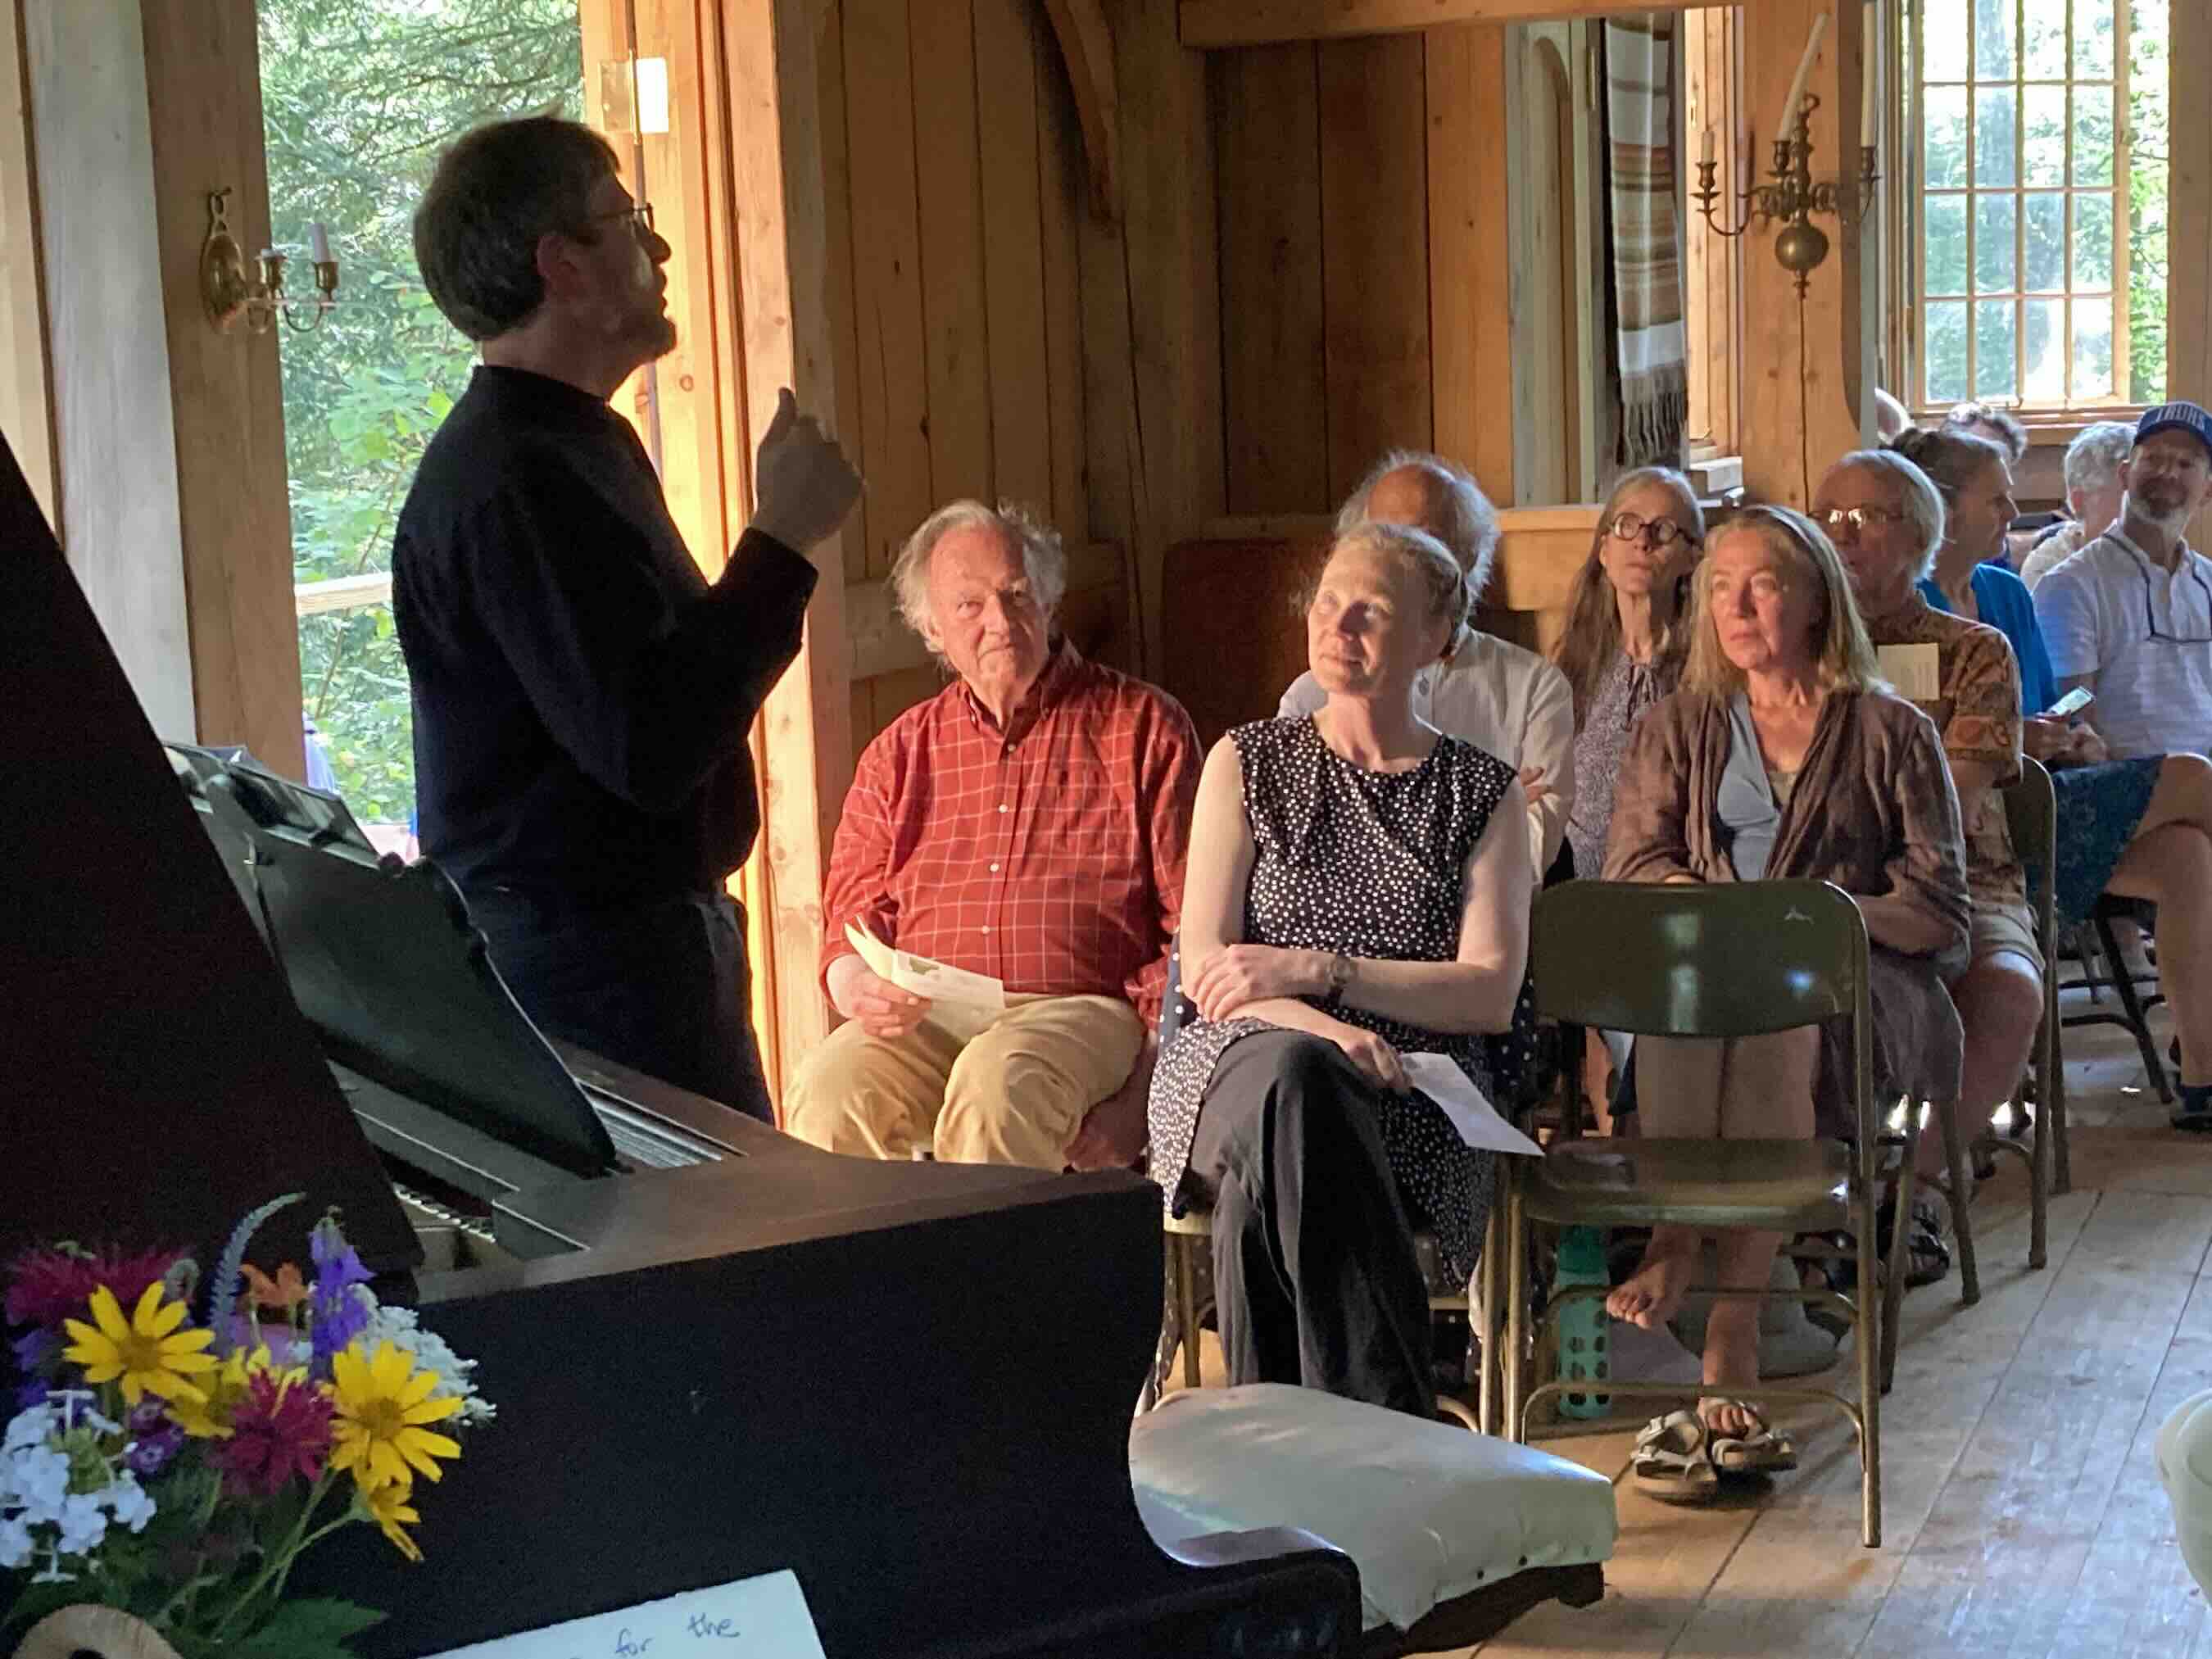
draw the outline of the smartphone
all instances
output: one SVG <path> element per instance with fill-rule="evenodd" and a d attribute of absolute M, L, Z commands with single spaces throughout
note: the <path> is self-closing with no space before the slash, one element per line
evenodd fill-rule
<path fill-rule="evenodd" d="M 2047 718 L 2069 719 L 2087 708 L 2094 700 L 2094 693 L 2086 687 L 2076 687 L 2058 699 L 2045 714 Z"/>

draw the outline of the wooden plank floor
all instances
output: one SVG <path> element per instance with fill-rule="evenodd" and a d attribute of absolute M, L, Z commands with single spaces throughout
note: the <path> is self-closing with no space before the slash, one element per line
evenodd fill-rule
<path fill-rule="evenodd" d="M 1884 1659 L 2108 1655 L 2212 1657 L 2212 1614 L 2181 1561 L 2150 1452 L 2156 1430 L 2181 1398 L 2212 1384 L 2212 1143 L 2171 1131 L 2125 1033 L 2094 1027 L 2069 1033 L 2075 1190 L 2053 1202 L 2047 1270 L 2027 1270 L 2027 1188 L 2008 1158 L 1975 1203 L 1984 1297 L 1975 1309 L 1959 1306 L 1956 1276 L 1907 1297 L 1897 1384 L 1882 1406 L 1885 1543 L 1875 1552 L 1857 1544 L 1857 1464 L 1847 1426 L 1808 1410 L 1788 1417 L 1804 1462 L 1763 1497 L 1729 1507 L 1685 1510 L 1642 1498 L 1625 1480 L 1629 1431 L 1552 1440 L 1547 1448 L 1616 1479 L 1622 1533 L 1603 1601 L 1588 1609 L 1538 1608 L 1499 1638 L 1448 1658 L 1656 1659 L 1657 1656 L 1880 1656 Z M 2153 1016 L 2161 1045 L 2170 1033 L 2160 1011 Z"/>

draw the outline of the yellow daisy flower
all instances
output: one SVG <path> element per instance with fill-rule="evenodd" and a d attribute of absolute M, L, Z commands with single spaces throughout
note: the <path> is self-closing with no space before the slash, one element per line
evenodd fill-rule
<path fill-rule="evenodd" d="M 419 1563 L 423 1558 L 420 1548 L 403 1528 L 403 1523 L 420 1523 L 419 1513 L 410 1505 L 411 1481 L 401 1480 L 364 1490 L 361 1495 L 370 1519 L 376 1521 L 384 1534 L 409 1561 Z"/>
<path fill-rule="evenodd" d="M 190 1376 L 216 1370 L 218 1361 L 202 1351 L 214 1341 L 213 1332 L 198 1328 L 179 1330 L 187 1311 L 183 1302 L 166 1301 L 162 1283 L 148 1285 L 128 1322 L 113 1292 L 104 1285 L 94 1289 L 88 1301 L 95 1325 L 72 1319 L 64 1322 L 73 1343 L 64 1350 L 64 1357 L 84 1367 L 86 1382 L 95 1385 L 118 1379 L 125 1403 L 135 1407 L 149 1392 L 172 1401 L 204 1401 L 205 1393 Z"/>
<path fill-rule="evenodd" d="M 204 1398 L 198 1401 L 179 1400 L 173 1402 L 169 1415 L 190 1437 L 207 1438 L 228 1438 L 234 1434 L 229 1421 L 238 1405 L 246 1397 L 250 1378 L 264 1372 L 272 1373 L 286 1388 L 305 1382 L 308 1372 L 301 1366 L 283 1370 L 275 1366 L 270 1351 L 264 1344 L 252 1350 L 234 1349 L 204 1381 Z"/>
<path fill-rule="evenodd" d="M 453 1439 L 423 1426 L 455 1415 L 463 1407 L 459 1397 L 428 1398 L 440 1382 L 435 1371 L 413 1369 L 411 1355 L 387 1341 L 367 1357 L 357 1342 L 334 1356 L 331 1392 L 336 1409 L 331 1469 L 350 1469 L 364 1492 L 411 1479 L 410 1468 L 434 1480 L 442 1478 L 435 1457 L 457 1458 L 461 1448 Z"/>

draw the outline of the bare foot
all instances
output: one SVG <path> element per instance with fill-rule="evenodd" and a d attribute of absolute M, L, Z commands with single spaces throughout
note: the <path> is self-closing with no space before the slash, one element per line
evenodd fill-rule
<path fill-rule="evenodd" d="M 1708 1318 L 1703 1368 L 1705 1387 L 1717 1389 L 1737 1389 L 1755 1387 L 1759 1376 L 1756 1304 L 1721 1303 Z M 1757 1432 L 1760 1423 L 1753 1413 L 1720 1396 L 1702 1398 L 1698 1407 L 1710 1435 L 1741 1439 Z"/>
<path fill-rule="evenodd" d="M 1654 1255 L 1648 1253 L 1633 1276 L 1613 1291 L 1605 1304 L 1609 1316 L 1653 1330 L 1678 1311 L 1694 1275 L 1696 1255 L 1694 1251 Z"/>

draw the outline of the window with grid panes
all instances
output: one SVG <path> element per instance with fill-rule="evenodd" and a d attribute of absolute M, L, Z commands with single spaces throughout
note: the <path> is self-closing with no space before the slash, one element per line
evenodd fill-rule
<path fill-rule="evenodd" d="M 1910 120 L 1919 215 L 1907 254 L 1915 265 L 1912 341 L 1918 403 L 1933 408 L 1970 398 L 2053 411 L 2158 400 L 2163 397 L 2166 0 L 1913 0 L 1910 39 L 1916 95 Z"/>

